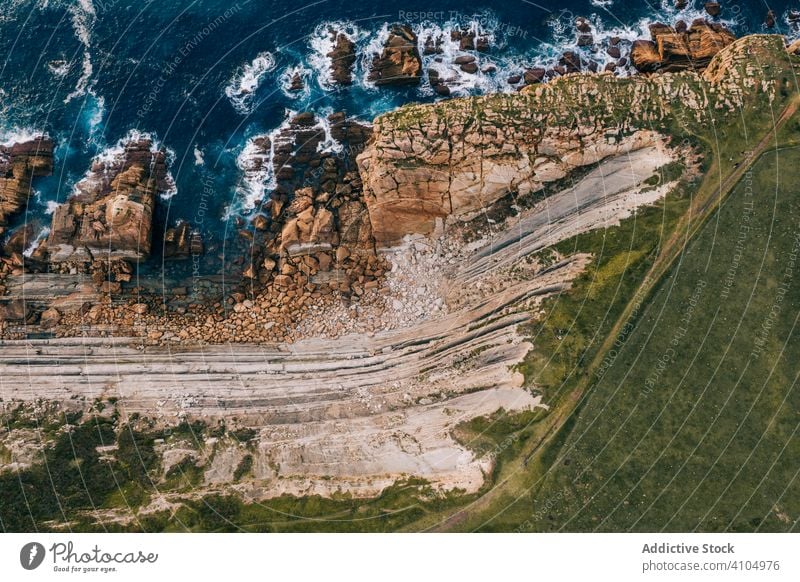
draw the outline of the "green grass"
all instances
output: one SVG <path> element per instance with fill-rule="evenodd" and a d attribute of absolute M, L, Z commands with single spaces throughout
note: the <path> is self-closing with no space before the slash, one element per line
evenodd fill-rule
<path fill-rule="evenodd" d="M 795 526 L 800 509 L 798 418 L 800 392 L 796 385 L 800 346 L 795 328 L 800 301 L 800 201 L 795 189 L 800 177 L 800 151 L 793 149 L 763 156 L 697 238 L 692 241 L 642 313 L 628 339 L 618 348 L 618 354 L 595 382 L 563 445 L 548 468 L 542 485 L 520 499 L 487 527 L 508 530 L 519 526 L 538 531 L 653 531 L 786 531 Z M 737 235 L 744 226 L 750 227 L 743 242 Z"/>

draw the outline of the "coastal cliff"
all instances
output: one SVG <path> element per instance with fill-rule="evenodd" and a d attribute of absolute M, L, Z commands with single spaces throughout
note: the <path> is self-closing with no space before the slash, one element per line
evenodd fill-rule
<path fill-rule="evenodd" d="M 408 233 L 432 233 L 438 220 L 468 216 L 489 206 L 508 194 L 524 195 L 542 190 L 546 184 L 560 180 L 574 170 L 607 158 L 653 145 L 655 132 L 666 131 L 669 125 L 705 124 L 717 113 L 731 113 L 741 108 L 760 91 L 771 101 L 779 87 L 768 68 L 758 66 L 761 58 L 787 57 L 781 36 L 753 35 L 740 40 L 718 53 L 703 72 L 683 71 L 678 73 L 620 78 L 608 73 L 567 75 L 548 83 L 528 87 L 519 94 L 500 94 L 445 101 L 436 104 L 408 106 L 376 118 L 370 145 L 357 157 L 374 236 L 379 245 L 392 245 Z"/>

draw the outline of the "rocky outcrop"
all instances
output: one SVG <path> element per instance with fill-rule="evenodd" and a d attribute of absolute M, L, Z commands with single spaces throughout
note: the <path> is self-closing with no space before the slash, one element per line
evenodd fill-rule
<path fill-rule="evenodd" d="M 361 179 L 356 167 L 355 156 L 364 149 L 371 129 L 336 112 L 322 120 L 310 111 L 290 118 L 281 130 L 269 136 L 257 136 L 251 140 L 250 163 L 245 165 L 245 176 L 254 176 L 267 170 L 275 177 L 276 186 L 252 220 L 253 231 L 247 231 L 250 260 L 244 266 L 243 277 L 290 292 L 311 288 L 320 292 L 360 293 L 384 272 L 375 251 L 368 213 L 363 198 Z"/>
<path fill-rule="evenodd" d="M 752 37 L 719 56 L 703 76 L 690 71 L 674 75 L 640 76 L 622 80 L 610 74 L 566 76 L 548 83 L 530 86 L 519 95 L 494 95 L 448 101 L 433 105 L 409 106 L 375 120 L 373 141 L 358 158 L 374 238 L 379 245 L 392 245 L 408 233 L 430 233 L 450 217 L 468 218 L 508 194 L 526 196 L 568 176 L 572 171 L 611 156 L 651 146 L 656 135 L 653 131 L 675 114 L 700 122 L 714 109 L 734 110 L 741 105 L 742 85 L 770 91 L 750 52 L 784 50 L 780 37 Z"/>
<path fill-rule="evenodd" d="M 710 23 L 702 19 L 697 19 L 686 30 L 682 25 L 673 27 L 657 23 L 650 25 L 651 40 L 638 40 L 634 42 L 631 51 L 631 60 L 634 67 L 641 72 L 664 72 L 688 69 L 700 70 L 706 67 L 713 56 L 735 41 L 735 35 L 721 24 Z"/>
<path fill-rule="evenodd" d="M 417 45 L 417 36 L 408 25 L 395 25 L 390 28 L 387 40 L 380 54 L 376 54 L 373 59 L 368 79 L 378 86 L 389 86 L 416 85 L 421 81 L 422 64 Z"/>
<path fill-rule="evenodd" d="M 333 28 L 330 28 L 331 42 L 334 44 L 332 50 L 325 55 L 330 59 L 331 80 L 340 85 L 352 85 L 352 80 L 353 69 L 356 59 L 356 50 L 355 43 L 344 33 Z M 300 90 L 302 87 L 302 79 L 300 79 Z M 295 80 L 293 80 L 291 85 L 295 86 Z"/>
<path fill-rule="evenodd" d="M 74 191 L 67 201 L 53 212 L 51 231 L 47 243 L 51 262 L 87 262 L 97 259 L 122 259 L 141 260 L 150 255 L 152 217 L 157 194 L 166 192 L 173 188 L 167 166 L 166 151 L 155 148 L 151 138 L 138 136 L 124 141 L 113 155 L 100 156 L 93 161 L 92 168 L 82 180 L 76 184 Z"/>
<path fill-rule="evenodd" d="M 191 256 L 196 257 L 203 254 L 203 242 L 201 233 L 193 229 L 188 222 L 182 221 L 174 227 L 169 228 L 164 232 L 163 251 L 162 258 L 169 259 L 185 259 Z"/>
<path fill-rule="evenodd" d="M 50 175 L 53 170 L 53 143 L 48 137 L 39 137 L 28 141 L 6 145 L 0 144 L 0 235 L 2 235 L 11 217 L 25 207 L 32 190 L 32 181 L 34 177 Z"/>

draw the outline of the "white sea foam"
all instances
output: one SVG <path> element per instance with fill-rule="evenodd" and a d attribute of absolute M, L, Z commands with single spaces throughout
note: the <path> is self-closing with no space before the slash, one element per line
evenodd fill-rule
<path fill-rule="evenodd" d="M 260 52 L 251 62 L 239 68 L 225 89 L 225 93 L 238 113 L 247 114 L 251 112 L 255 93 L 266 74 L 274 69 L 276 65 L 275 57 L 269 52 Z"/>
<path fill-rule="evenodd" d="M 451 39 L 451 32 L 459 30 L 465 30 L 473 33 L 477 37 L 486 37 L 493 52 L 498 53 L 505 45 L 498 31 L 501 27 L 495 16 L 487 12 L 467 20 L 451 20 L 441 25 L 425 21 L 413 28 L 418 38 L 418 48 L 422 59 L 425 76 L 421 88 L 422 94 L 432 94 L 433 90 L 426 75 L 429 70 L 434 70 L 439 74 L 439 78 L 448 86 L 452 94 L 459 95 L 477 94 L 510 90 L 505 80 L 515 67 L 516 58 L 512 55 L 498 57 L 472 50 L 461 50 L 459 41 Z M 474 73 L 465 72 L 454 62 L 456 58 L 467 55 L 474 57 L 478 70 Z M 430 55 L 424 55 L 425 42 L 429 39 L 438 42 L 441 52 Z"/>
<path fill-rule="evenodd" d="M 67 103 L 73 99 L 85 95 L 90 86 L 93 72 L 93 67 L 91 59 L 91 31 L 96 21 L 96 12 L 92 0 L 79 0 L 75 3 L 70 4 L 69 11 L 72 17 L 72 23 L 75 35 L 83 46 L 81 73 L 74 90 L 63 101 Z"/>
<path fill-rule="evenodd" d="M 317 146 L 317 152 L 324 153 L 338 153 L 343 151 L 343 145 L 332 137 L 331 124 L 327 117 L 332 113 L 332 110 L 321 110 L 317 115 L 317 122 L 314 127 L 316 129 L 320 129 L 324 134 L 324 138 Z"/>
<path fill-rule="evenodd" d="M 328 90 L 333 88 L 331 73 L 331 58 L 327 56 L 333 49 L 335 45 L 334 41 L 331 37 L 331 29 L 343 34 L 356 44 L 356 52 L 359 53 L 359 45 L 369 34 L 351 22 L 340 21 L 322 22 L 316 27 L 310 38 L 309 44 L 311 49 L 311 53 L 308 58 L 308 64 L 314 72 L 318 83 L 321 88 Z"/>
<path fill-rule="evenodd" d="M 50 232 L 50 228 L 45 226 L 40 231 L 35 239 L 23 252 L 23 256 L 30 258 L 41 243 L 44 240 L 48 237 Z"/>
<path fill-rule="evenodd" d="M 281 74 L 278 81 L 282 92 L 286 97 L 293 99 L 306 99 L 310 94 L 309 78 L 312 76 L 312 70 L 301 65 L 291 67 L 287 67 Z M 299 75 L 303 82 L 303 89 L 300 91 L 291 91 L 290 89 L 294 75 Z"/>
<path fill-rule="evenodd" d="M 365 45 L 358 53 L 357 63 L 358 67 L 358 74 L 361 86 L 368 89 L 376 89 L 376 84 L 368 79 L 369 74 L 374 56 L 381 53 L 390 35 L 390 25 L 385 22 L 378 31 L 371 34 L 368 41 Z"/>
<path fill-rule="evenodd" d="M 77 194 L 93 187 L 100 181 L 106 178 L 112 172 L 118 169 L 125 159 L 125 148 L 130 143 L 146 140 L 150 141 L 150 152 L 155 153 L 163 149 L 165 150 L 167 168 L 170 168 L 175 158 L 175 152 L 169 148 L 165 148 L 152 134 L 134 129 L 130 129 L 128 133 L 114 144 L 105 148 L 93 158 L 91 166 L 82 179 L 73 186 L 73 194 Z M 162 199 L 169 199 L 177 193 L 177 186 L 169 169 L 165 180 L 168 186 L 158 192 Z"/>
<path fill-rule="evenodd" d="M 50 200 L 46 202 L 46 208 L 43 212 L 47 215 L 52 215 L 55 211 L 60 205 L 61 204 L 56 201 L 52 200 Z"/>
<path fill-rule="evenodd" d="M 0 146 L 9 147 L 17 144 L 29 142 L 42 137 L 47 137 L 46 133 L 28 128 L 13 128 L 15 129 L 0 130 Z"/>
<path fill-rule="evenodd" d="M 68 73 L 70 69 L 70 63 L 65 60 L 57 60 L 48 62 L 48 69 L 54 77 L 59 78 L 59 79 L 65 77 Z"/>
<path fill-rule="evenodd" d="M 266 135 L 269 140 L 269 148 L 265 151 L 255 141 L 265 136 L 261 135 L 249 138 L 237 158 L 237 166 L 243 173 L 241 181 L 236 190 L 238 195 L 236 201 L 226 212 L 223 218 L 227 220 L 230 216 L 240 212 L 253 210 L 277 184 L 273 165 L 276 141 L 279 141 L 281 132 L 289 127 L 291 118 L 295 115 L 295 111 L 287 110 L 285 120 L 276 128 Z"/>
<path fill-rule="evenodd" d="M 203 151 L 196 145 L 195 145 L 193 150 L 194 160 L 196 166 L 202 166 L 205 164 L 204 155 Z"/>

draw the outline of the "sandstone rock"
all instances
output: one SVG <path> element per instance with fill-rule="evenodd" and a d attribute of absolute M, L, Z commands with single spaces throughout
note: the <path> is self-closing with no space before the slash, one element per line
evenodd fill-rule
<path fill-rule="evenodd" d="M 559 65 L 564 67 L 566 73 L 571 73 L 580 71 L 582 68 L 582 60 L 579 54 L 573 51 L 565 51 L 559 60 Z"/>
<path fill-rule="evenodd" d="M 368 78 L 378 86 L 419 84 L 421 77 L 422 62 L 417 47 L 417 36 L 408 25 L 393 25 L 390 30 L 388 37 L 381 53 L 374 56 Z"/>
<path fill-rule="evenodd" d="M 774 28 L 774 27 L 776 23 L 776 16 L 773 10 L 768 10 L 767 14 L 765 18 L 765 26 L 769 29 Z"/>
<path fill-rule="evenodd" d="M 523 77 L 526 84 L 532 84 L 542 82 L 545 76 L 546 71 L 543 68 L 535 67 L 525 71 Z"/>
<path fill-rule="evenodd" d="M 202 235 L 197 231 L 192 229 L 188 222 L 181 221 L 176 227 L 168 228 L 165 232 L 164 237 L 163 258 L 168 259 L 184 259 L 194 255 L 195 256 L 201 255 L 203 251 Z"/>
<path fill-rule="evenodd" d="M 655 42 L 647 40 L 637 40 L 633 42 L 630 55 L 633 66 L 640 72 L 653 72 L 657 70 L 661 67 L 662 61 Z"/>
<path fill-rule="evenodd" d="M 9 218 L 23 208 L 32 192 L 32 180 L 36 177 L 50 175 L 53 170 L 53 143 L 48 137 L 38 137 L 29 141 L 7 145 L 0 145 L 0 235 L 8 222 Z"/>
<path fill-rule="evenodd" d="M 302 91 L 305 87 L 305 83 L 302 76 L 299 72 L 295 72 L 291 79 L 289 89 L 290 92 L 298 92 Z"/>
<path fill-rule="evenodd" d="M 166 162 L 166 151 L 154 149 L 152 140 L 146 137 L 133 137 L 123 142 L 122 153 L 112 158 L 96 157 L 89 173 L 77 184 L 68 200 L 53 212 L 51 231 L 48 240 L 51 262 L 80 261 L 88 262 L 97 257 L 141 260 L 149 255 L 151 247 L 151 224 L 156 195 L 172 188 Z"/>
<path fill-rule="evenodd" d="M 443 39 L 440 37 L 435 37 L 429 36 L 424 40 L 423 50 L 423 54 L 427 56 L 435 54 L 442 54 L 443 52 L 442 43 L 443 45 Z"/>
<path fill-rule="evenodd" d="M 28 314 L 29 309 L 26 303 L 23 299 L 15 299 L 5 302 L 0 302 L 0 322 L 24 322 Z"/>
<path fill-rule="evenodd" d="M 50 308 L 41 313 L 39 324 L 43 329 L 49 330 L 55 328 L 61 320 L 61 314 L 56 308 Z"/>
<path fill-rule="evenodd" d="M 254 217 L 252 223 L 254 228 L 259 231 L 267 231 L 269 228 L 269 220 L 265 215 L 259 214 Z"/>
<path fill-rule="evenodd" d="M 631 61 L 635 68 L 641 72 L 672 71 L 690 68 L 701 69 L 708 65 L 712 57 L 735 40 L 735 36 L 724 26 L 698 19 L 686 30 L 674 28 L 657 22 L 649 27 L 653 41 L 638 40 L 633 43 L 631 54 Z"/>

